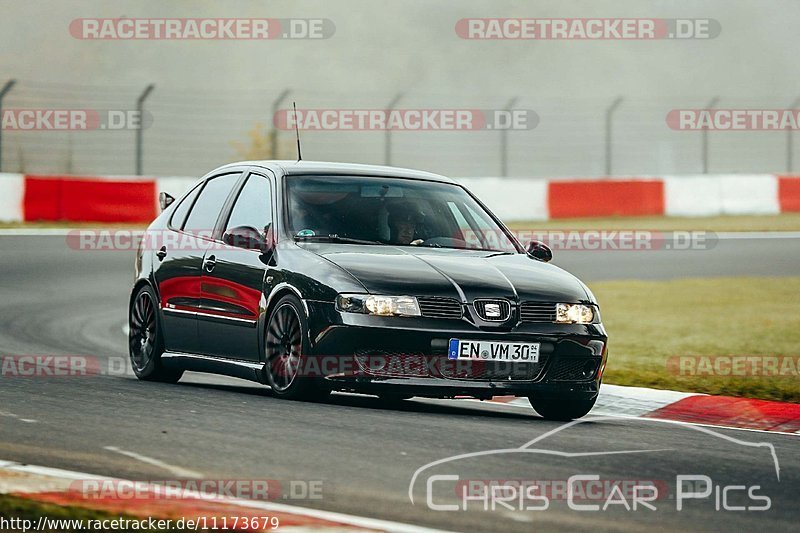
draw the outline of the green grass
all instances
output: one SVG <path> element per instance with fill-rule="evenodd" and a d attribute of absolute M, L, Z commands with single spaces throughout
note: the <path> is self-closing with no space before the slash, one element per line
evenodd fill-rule
<path fill-rule="evenodd" d="M 800 402 L 800 377 L 749 376 L 745 377 L 707 376 L 681 376 L 667 369 L 667 361 L 670 356 L 765 355 L 800 356 L 800 277 L 777 278 L 713 278 L 666 281 L 612 281 L 591 283 L 590 287 L 600 303 L 602 318 L 609 335 L 609 359 L 604 379 L 606 383 L 649 387 L 787 401 Z"/>
<path fill-rule="evenodd" d="M 748 216 L 684 217 L 666 217 L 660 216 L 638 217 L 612 217 L 594 218 L 560 219 L 545 221 L 530 221 L 512 222 L 508 224 L 511 229 L 529 230 L 533 229 L 540 230 L 552 229 L 556 230 L 596 230 L 600 229 L 611 230 L 634 229 L 670 231 L 681 230 L 732 231 L 800 231 L 800 213 L 786 213 L 778 215 Z"/>

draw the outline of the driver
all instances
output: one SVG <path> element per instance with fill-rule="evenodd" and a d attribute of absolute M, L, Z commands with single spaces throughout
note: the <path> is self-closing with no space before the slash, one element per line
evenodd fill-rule
<path fill-rule="evenodd" d="M 311 234 L 324 234 L 328 233 L 332 226 L 330 222 L 330 215 L 322 210 L 322 206 L 310 204 L 298 195 L 292 195 L 290 198 L 290 218 L 294 233 L 303 232 L 311 232 Z"/>
<path fill-rule="evenodd" d="M 422 215 L 410 202 L 402 202 L 389 207 L 388 223 L 390 231 L 390 243 L 402 245 L 417 245 L 423 242 L 423 239 L 415 238 L 418 227 L 422 219 Z"/>

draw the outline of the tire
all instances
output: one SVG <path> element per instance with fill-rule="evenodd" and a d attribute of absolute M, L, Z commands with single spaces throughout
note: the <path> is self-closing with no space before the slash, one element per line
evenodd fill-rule
<path fill-rule="evenodd" d="M 310 352 L 310 343 L 308 337 L 308 323 L 300 300 L 293 295 L 286 295 L 277 302 L 270 315 L 265 328 L 265 380 L 276 397 L 291 400 L 322 400 L 332 392 L 320 380 L 298 374 L 303 365 L 304 355 Z"/>
<path fill-rule="evenodd" d="M 545 399 L 539 398 L 529 397 L 530 403 L 534 410 L 544 418 L 548 420 L 559 421 L 568 421 L 580 418 L 589 413 L 593 407 L 596 401 L 596 397 L 590 400 L 580 400 L 568 397 L 560 398 L 549 398 Z"/>
<path fill-rule="evenodd" d="M 129 355 L 133 371 L 139 380 L 172 383 L 178 382 L 183 374 L 183 370 L 165 368 L 160 358 L 164 351 L 164 342 L 158 315 L 157 298 L 152 288 L 148 284 L 139 290 L 133 300 L 129 309 Z"/>

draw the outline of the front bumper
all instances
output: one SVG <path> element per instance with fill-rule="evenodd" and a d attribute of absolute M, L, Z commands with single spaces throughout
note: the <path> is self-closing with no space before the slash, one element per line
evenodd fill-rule
<path fill-rule="evenodd" d="M 382 317 L 338 312 L 331 303 L 307 301 L 310 313 L 309 334 L 311 341 L 311 358 L 337 361 L 332 365 L 318 365 L 321 374 L 333 389 L 375 393 L 394 393 L 406 395 L 436 397 L 472 396 L 483 398 L 499 395 L 554 397 L 568 396 L 578 399 L 592 399 L 597 396 L 607 356 L 606 344 L 607 336 L 601 324 L 586 325 L 519 322 L 511 327 L 489 327 L 476 325 L 464 319 L 436 319 L 417 317 Z M 540 342 L 540 359 L 538 363 L 516 363 L 485 361 L 453 361 L 446 357 L 450 338 L 477 340 Z"/>

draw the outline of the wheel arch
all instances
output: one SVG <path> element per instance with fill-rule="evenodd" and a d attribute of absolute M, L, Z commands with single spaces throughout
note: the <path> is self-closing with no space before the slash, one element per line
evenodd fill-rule
<path fill-rule="evenodd" d="M 259 362 L 266 363 L 265 343 L 266 327 L 267 322 L 272 312 L 279 301 L 286 295 L 293 295 L 299 299 L 307 320 L 309 317 L 309 310 L 301 292 L 293 285 L 287 282 L 282 282 L 277 285 L 265 296 L 263 310 L 259 319 L 258 327 L 259 335 Z"/>
<path fill-rule="evenodd" d="M 156 284 L 146 277 L 140 277 L 135 281 L 129 297 L 128 310 L 128 314 L 130 314 L 133 303 L 136 296 L 143 287 L 149 287 L 154 292 L 156 299 L 154 303 L 158 328 L 163 332 L 163 320 L 162 311 L 160 303 L 160 295 Z M 131 320 L 129 316 L 127 320 Z"/>
<path fill-rule="evenodd" d="M 145 278 L 141 278 L 136 280 L 132 288 L 131 292 L 129 296 L 129 310 L 132 305 L 135 297 L 143 287 L 148 286 L 153 289 L 158 299 L 158 293 L 151 282 Z M 156 308 L 160 307 L 156 301 Z"/>

